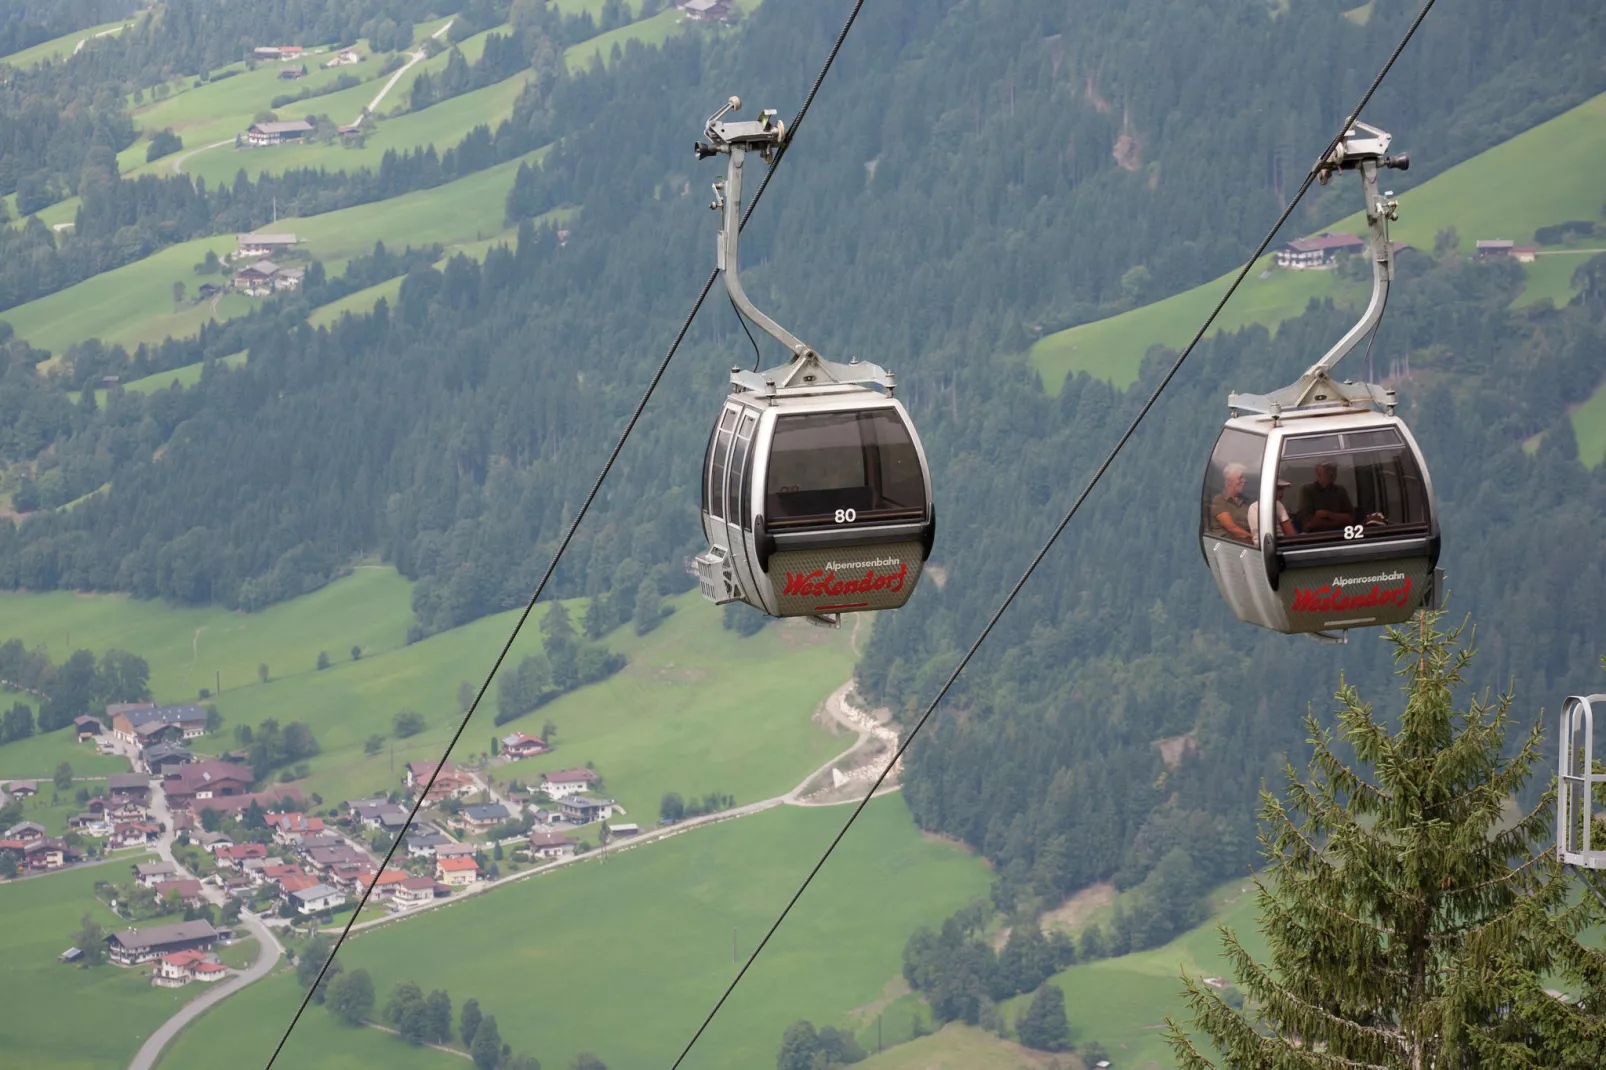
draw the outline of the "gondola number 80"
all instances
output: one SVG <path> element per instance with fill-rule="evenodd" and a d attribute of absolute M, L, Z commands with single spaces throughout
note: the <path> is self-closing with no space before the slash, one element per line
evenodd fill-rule
<path fill-rule="evenodd" d="M 848 509 L 839 509 L 835 511 L 835 523 L 853 523 L 856 519 L 856 510 L 850 508 Z"/>

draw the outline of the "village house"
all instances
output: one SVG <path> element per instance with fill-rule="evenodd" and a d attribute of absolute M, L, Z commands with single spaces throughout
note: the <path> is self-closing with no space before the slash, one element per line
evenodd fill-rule
<path fill-rule="evenodd" d="M 323 818 L 309 817 L 300 813 L 271 813 L 264 816 L 267 824 L 274 830 L 274 837 L 277 842 L 287 845 L 296 845 L 304 836 L 321 834 L 324 830 Z"/>
<path fill-rule="evenodd" d="M 560 801 L 568 796 L 589 790 L 600 778 L 592 769 L 569 769 L 543 774 L 540 788 L 554 801 Z"/>
<path fill-rule="evenodd" d="M 5 839 L 9 841 L 17 841 L 25 844 L 42 839 L 48 834 L 44 826 L 32 821 L 23 821 L 5 830 Z"/>
<path fill-rule="evenodd" d="M 479 848 L 471 844 L 451 842 L 436 847 L 434 853 L 435 859 L 471 857 L 478 853 Z"/>
<path fill-rule="evenodd" d="M 388 898 L 396 892 L 400 885 L 410 878 L 410 874 L 403 870 L 395 868 L 387 868 L 371 881 L 373 893 L 383 898 Z"/>
<path fill-rule="evenodd" d="M 175 773 L 164 778 L 162 786 L 169 805 L 176 808 L 187 808 L 206 801 L 231 796 L 248 794 L 252 781 L 251 771 L 227 762 L 207 760 L 184 765 Z"/>
<path fill-rule="evenodd" d="M 220 980 L 227 974 L 227 969 L 215 958 L 200 950 L 186 950 L 163 955 L 160 959 L 152 978 L 152 983 L 160 987 L 174 988 L 181 987 L 192 980 L 208 983 Z"/>
<path fill-rule="evenodd" d="M 116 773 L 108 776 L 107 781 L 108 794 L 113 801 L 142 803 L 149 797 L 151 777 L 145 774 L 135 773 Z"/>
<path fill-rule="evenodd" d="M 406 808 L 383 799 L 376 800 L 361 800 L 347 804 L 354 817 L 364 826 L 370 829 L 395 833 L 405 826 L 408 813 Z"/>
<path fill-rule="evenodd" d="M 1482 260 L 1503 258 L 1512 254 L 1515 247 L 1514 241 L 1506 239 L 1498 239 L 1494 240 L 1479 240 L 1475 242 L 1475 259 Z"/>
<path fill-rule="evenodd" d="M 283 267 L 269 260 L 261 260 L 235 272 L 232 278 L 234 288 L 250 296 L 266 296 L 276 291 L 293 290 L 299 289 L 304 273 L 303 269 L 295 267 Z"/>
<path fill-rule="evenodd" d="M 162 742 L 143 747 L 141 754 L 141 760 L 152 777 L 163 777 L 175 773 L 183 766 L 196 761 L 195 755 L 186 747 L 179 743 L 170 743 Z"/>
<path fill-rule="evenodd" d="M 322 65 L 326 68 L 331 68 L 343 65 L 354 65 L 363 61 L 363 55 L 355 48 L 342 49 Z"/>
<path fill-rule="evenodd" d="M 169 894 L 177 894 L 184 906 L 190 907 L 199 906 L 202 901 L 202 885 L 198 879 L 187 879 L 167 880 L 156 883 L 153 887 L 159 901 L 164 900 Z"/>
<path fill-rule="evenodd" d="M 1336 261 L 1336 256 L 1357 253 L 1365 249 L 1365 242 L 1360 238 L 1350 234 L 1325 232 L 1316 237 L 1296 239 L 1288 242 L 1277 252 L 1276 261 L 1278 267 L 1297 270 L 1330 268 Z"/>
<path fill-rule="evenodd" d="M 500 803 L 466 805 L 461 811 L 459 817 L 462 824 L 467 828 L 477 832 L 482 832 L 510 820 L 513 816 L 506 806 Z"/>
<path fill-rule="evenodd" d="M 300 914 L 310 914 L 335 907 L 345 902 L 347 894 L 325 884 L 316 884 L 308 888 L 290 893 L 288 897 Z"/>
<path fill-rule="evenodd" d="M 563 834 L 545 830 L 535 830 L 530 833 L 528 851 L 532 858 L 546 860 L 571 857 L 576 853 L 576 842 Z"/>
<path fill-rule="evenodd" d="M 393 905 L 399 910 L 410 909 L 432 901 L 435 895 L 435 879 L 428 876 L 410 876 L 396 885 L 392 897 Z"/>
<path fill-rule="evenodd" d="M 313 848 L 304 852 L 304 864 L 327 874 L 335 867 L 346 865 L 358 865 L 366 862 L 366 857 L 349 846 L 342 844 L 335 846 Z"/>
<path fill-rule="evenodd" d="M 729 15 L 729 0 L 677 0 L 676 6 L 692 21 L 716 21 L 723 20 Z"/>
<path fill-rule="evenodd" d="M 190 836 L 191 842 L 210 853 L 222 847 L 234 847 L 234 842 L 230 834 L 220 831 L 210 832 L 204 830 Z"/>
<path fill-rule="evenodd" d="M 82 715 L 74 718 L 74 725 L 77 741 L 82 742 L 100 735 L 105 730 L 101 720 L 89 715 Z"/>
<path fill-rule="evenodd" d="M 620 823 L 618 824 L 609 824 L 609 830 L 611 835 L 617 838 L 627 838 L 635 836 L 639 834 L 640 830 L 639 825 L 632 823 Z"/>
<path fill-rule="evenodd" d="M 268 850 L 266 845 L 251 843 L 219 845 L 213 849 L 214 858 L 219 868 L 239 868 L 248 860 L 263 860 L 267 858 Z"/>
<path fill-rule="evenodd" d="M 514 732 L 501 738 L 500 743 L 501 753 L 511 759 L 521 759 L 545 753 L 549 748 L 541 738 L 520 732 Z"/>
<path fill-rule="evenodd" d="M 304 803 L 299 791 L 293 788 L 275 788 L 252 794 L 235 794 L 213 797 L 195 805 L 195 811 L 213 810 L 221 816 L 237 817 L 247 811 L 254 804 L 265 811 L 302 807 Z M 177 815 L 175 819 L 175 829 L 180 827 L 179 822 L 184 815 Z M 241 770 L 242 775 L 249 777 L 249 770 Z M 168 800 L 172 801 L 171 792 Z"/>
<path fill-rule="evenodd" d="M 237 254 L 239 258 L 252 259 L 269 258 L 284 253 L 299 243 L 300 239 L 294 233 L 250 233 L 236 235 L 237 243 Z"/>
<path fill-rule="evenodd" d="M 304 50 L 303 46 L 289 45 L 282 46 L 258 46 L 253 49 L 253 57 L 259 60 L 290 60 L 300 58 Z"/>
<path fill-rule="evenodd" d="M 138 846 L 153 842 L 160 837 L 161 829 L 157 823 L 145 821 L 114 823 L 108 846 L 116 848 Z"/>
<path fill-rule="evenodd" d="M 23 867 L 30 871 L 41 871 L 57 869 L 82 859 L 82 853 L 77 849 L 69 846 L 61 839 L 52 836 L 27 842 L 23 849 Z"/>
<path fill-rule="evenodd" d="M 147 820 L 148 816 L 147 810 L 142 800 L 132 799 L 125 799 L 108 804 L 106 811 L 107 815 L 113 822 L 141 822 Z"/>
<path fill-rule="evenodd" d="M 618 804 L 612 800 L 583 795 L 570 795 L 562 800 L 562 812 L 569 821 L 582 825 L 609 818 L 618 808 Z"/>
<path fill-rule="evenodd" d="M 28 798 L 37 794 L 37 782 L 32 780 L 14 780 L 7 783 L 7 790 L 10 795 L 16 798 Z"/>
<path fill-rule="evenodd" d="M 299 142 L 314 129 L 312 124 L 302 119 L 285 121 L 254 123 L 248 128 L 244 136 L 245 142 L 252 147 L 263 147 L 290 142 Z"/>
<path fill-rule="evenodd" d="M 110 960 L 119 965 L 136 965 L 151 961 L 167 954 L 189 950 L 209 950 L 217 940 L 218 934 L 211 924 L 204 919 L 142 929 L 135 928 L 116 933 L 107 938 Z"/>
<path fill-rule="evenodd" d="M 436 881 L 451 887 L 465 887 L 473 884 L 478 878 L 478 865 L 473 857 L 464 857 L 438 858 L 436 865 Z"/>
<path fill-rule="evenodd" d="M 178 738 L 193 739 L 206 735 L 207 711 L 197 703 L 160 707 L 147 703 L 107 705 L 107 714 L 111 721 L 112 731 L 127 742 L 139 742 L 152 739 L 170 729 L 175 729 Z"/>
<path fill-rule="evenodd" d="M 436 849 L 442 846 L 450 845 L 455 842 L 443 834 L 436 832 L 426 832 L 408 836 L 406 840 L 406 848 L 410 857 L 435 857 Z"/>
<path fill-rule="evenodd" d="M 276 879 L 280 893 L 288 903 L 293 895 L 321 886 L 322 882 L 315 877 L 302 873 L 288 873 Z"/>
<path fill-rule="evenodd" d="M 278 72 L 278 78 L 281 80 L 297 80 L 306 76 L 308 72 L 302 67 L 286 67 Z"/>
<path fill-rule="evenodd" d="M 472 778 L 458 771 L 452 763 L 448 761 L 440 764 L 440 770 L 428 795 L 428 801 L 439 801 L 452 796 L 466 796 L 477 790 Z M 436 768 L 436 763 L 429 761 L 408 762 L 404 774 L 404 782 L 407 788 L 415 792 L 428 783 Z"/>
<path fill-rule="evenodd" d="M 145 888 L 154 888 L 157 884 L 176 878 L 179 873 L 174 863 L 165 861 L 139 863 L 131 867 L 137 883 Z"/>
<path fill-rule="evenodd" d="M 1510 252 L 1511 257 L 1519 263 L 1534 263 L 1538 252 L 1537 246 L 1513 246 Z"/>

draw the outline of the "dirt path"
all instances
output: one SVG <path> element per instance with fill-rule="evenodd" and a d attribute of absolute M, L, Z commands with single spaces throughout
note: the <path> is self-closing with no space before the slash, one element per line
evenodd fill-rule
<path fill-rule="evenodd" d="M 235 144 L 235 138 L 229 138 L 183 152 L 173 158 L 171 162 L 171 169 L 174 174 L 182 174 L 182 166 L 185 160 L 201 152 L 227 145 Z"/>
<path fill-rule="evenodd" d="M 352 126 L 360 124 L 364 116 L 375 114 L 379 105 L 401 77 L 414 65 L 428 57 L 425 51 L 422 47 L 411 54 L 409 61 L 396 71 L 370 103 L 353 119 Z M 449 30 L 455 19 L 448 22 L 430 36 L 437 41 Z"/>

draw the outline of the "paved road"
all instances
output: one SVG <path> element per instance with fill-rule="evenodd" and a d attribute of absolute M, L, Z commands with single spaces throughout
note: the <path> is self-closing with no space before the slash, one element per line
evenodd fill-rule
<path fill-rule="evenodd" d="M 152 1034 L 145 1042 L 129 1065 L 131 1070 L 151 1070 L 156 1064 L 163 1049 L 191 1021 L 222 1000 L 267 975 L 275 966 L 283 953 L 283 947 L 265 924 L 250 912 L 241 910 L 240 923 L 259 941 L 259 955 L 251 966 L 189 1002 Z M 185 872 L 172 853 L 173 839 L 172 816 L 159 781 L 153 780 L 150 811 L 153 818 L 162 824 L 164 831 L 153 847 L 163 859 L 176 865 Z M 222 889 L 203 884 L 201 893 L 219 908 L 226 902 Z"/>
<path fill-rule="evenodd" d="M 221 983 L 188 1003 L 154 1032 L 144 1043 L 129 1065 L 129 1070 L 152 1070 L 164 1049 L 184 1027 L 208 1009 L 245 987 L 267 975 L 277 963 L 284 949 L 268 928 L 250 912 L 241 911 L 241 922 L 258 939 L 260 950 L 256 962 L 246 970 Z"/>

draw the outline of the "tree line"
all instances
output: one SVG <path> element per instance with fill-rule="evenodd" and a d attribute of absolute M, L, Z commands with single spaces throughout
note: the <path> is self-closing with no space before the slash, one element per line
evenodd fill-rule
<path fill-rule="evenodd" d="M 106 705 L 145 702 L 151 699 L 148 664 L 142 657 L 116 649 L 107 649 L 98 659 L 90 649 L 75 650 L 62 664 L 55 664 L 44 646 L 29 651 L 22 640 L 14 638 L 0 644 L 0 685 L 40 698 L 36 725 L 39 732 L 51 732 L 71 724 L 76 717 L 91 714 L 104 721 Z M 0 743 L 32 736 L 35 722 L 32 709 L 25 702 L 17 702 L 0 723 Z"/>

